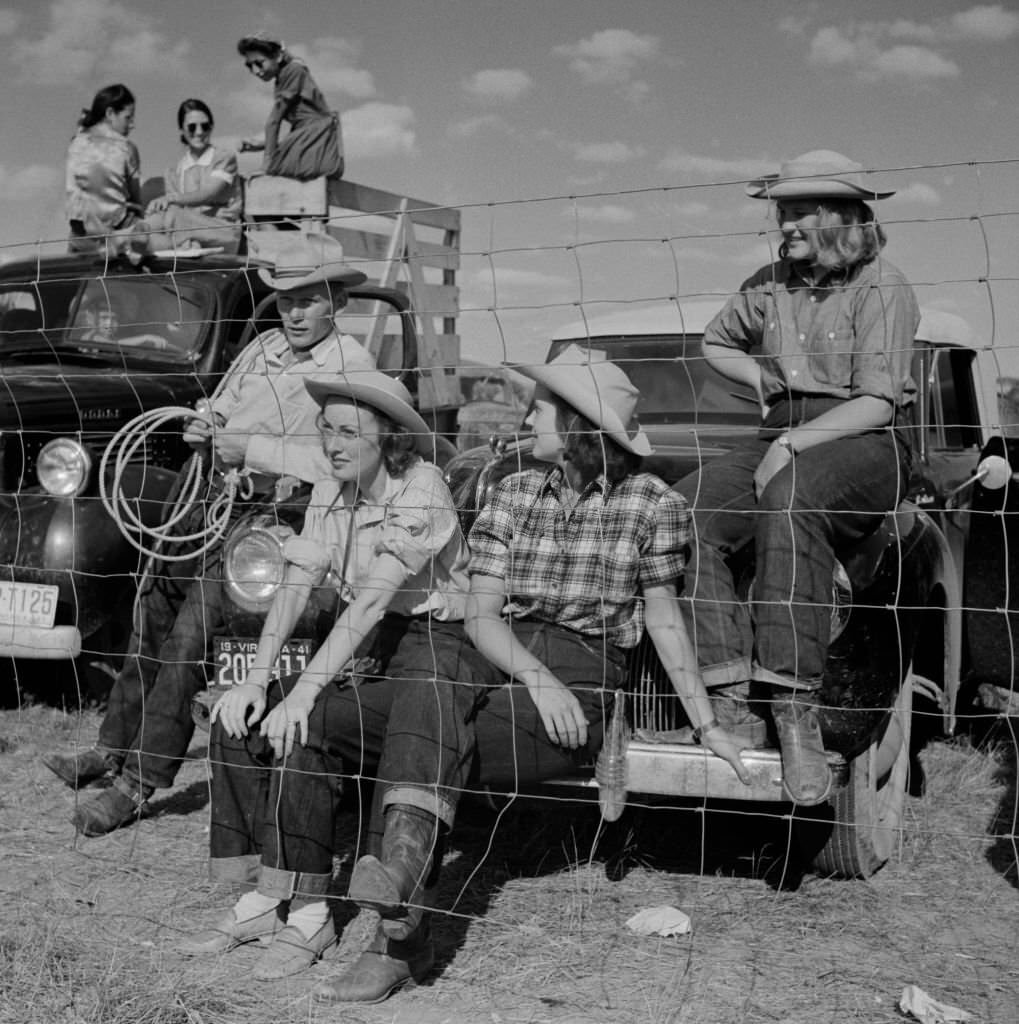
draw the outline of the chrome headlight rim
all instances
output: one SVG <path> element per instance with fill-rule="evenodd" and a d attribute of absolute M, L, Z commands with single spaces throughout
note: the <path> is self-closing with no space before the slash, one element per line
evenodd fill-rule
<path fill-rule="evenodd" d="M 228 537 L 223 547 L 223 576 L 229 598 L 240 608 L 249 612 L 267 612 L 285 579 L 286 561 L 283 550 L 284 539 L 271 516 L 239 524 Z M 261 568 L 260 574 L 252 574 L 255 568 Z"/>
<path fill-rule="evenodd" d="M 71 437 L 58 437 L 47 442 L 38 453 L 35 465 L 37 478 L 42 489 L 54 497 L 74 498 L 83 494 L 88 487 L 92 477 L 93 457 L 88 448 L 80 441 Z"/>

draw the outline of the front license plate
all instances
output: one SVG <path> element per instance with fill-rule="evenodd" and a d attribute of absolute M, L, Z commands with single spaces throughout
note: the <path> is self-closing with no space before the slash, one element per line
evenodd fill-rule
<path fill-rule="evenodd" d="M 52 585 L 11 582 L 0 582 L 0 623 L 48 628 L 54 625 L 58 595 L 58 586 Z"/>
<path fill-rule="evenodd" d="M 218 637 L 216 641 L 216 684 L 224 686 L 241 685 L 246 681 L 248 670 L 254 662 L 259 640 L 224 637 Z M 284 644 L 274 672 L 274 678 L 301 672 L 305 669 L 313 654 L 312 640 L 308 639 L 293 639 Z"/>

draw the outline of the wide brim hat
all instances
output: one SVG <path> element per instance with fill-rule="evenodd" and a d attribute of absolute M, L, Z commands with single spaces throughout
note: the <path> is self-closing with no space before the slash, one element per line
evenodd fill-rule
<path fill-rule="evenodd" d="M 345 260 L 342 245 L 330 235 L 303 232 L 276 253 L 274 269 L 263 268 L 258 271 L 259 279 L 278 292 L 286 292 L 325 282 L 334 282 L 350 287 L 363 283 L 368 279 L 365 273 L 351 267 Z"/>
<path fill-rule="evenodd" d="M 866 177 L 862 165 L 835 151 L 815 150 L 786 161 L 775 174 L 764 175 L 745 185 L 746 194 L 753 198 L 771 200 L 794 199 L 855 199 L 869 201 L 885 199 L 895 194 L 893 190 L 880 190 L 875 183 Z"/>
<path fill-rule="evenodd" d="M 402 426 L 414 437 L 417 450 L 424 456 L 432 457 L 435 452 L 435 439 L 432 429 L 413 407 L 411 394 L 401 382 L 378 370 L 363 370 L 347 375 L 343 374 L 327 377 L 311 377 L 305 380 L 306 389 L 316 403 L 323 407 L 332 398 L 347 398 L 358 404 L 363 404 L 384 415 L 394 422 Z"/>
<path fill-rule="evenodd" d="M 586 351 L 577 344 L 566 346 L 551 362 L 530 365 L 506 364 L 543 386 L 593 423 L 605 434 L 627 451 L 642 456 L 652 455 L 653 450 L 649 440 L 637 421 L 636 408 L 640 393 L 622 369 L 607 359 L 604 353 L 597 350 Z"/>

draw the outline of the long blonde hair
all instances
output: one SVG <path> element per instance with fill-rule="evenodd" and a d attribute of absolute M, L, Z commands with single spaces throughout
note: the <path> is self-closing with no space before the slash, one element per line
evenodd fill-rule
<path fill-rule="evenodd" d="M 887 237 L 870 206 L 861 200 L 825 198 L 817 200 L 818 227 L 814 233 L 816 255 L 815 262 L 828 269 L 848 269 L 858 264 L 873 261 L 887 242 Z M 787 254 L 784 242 L 779 251 L 780 257 L 785 258 Z"/>

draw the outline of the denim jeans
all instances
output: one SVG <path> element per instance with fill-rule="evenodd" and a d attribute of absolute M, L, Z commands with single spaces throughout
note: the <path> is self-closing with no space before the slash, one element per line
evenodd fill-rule
<path fill-rule="evenodd" d="M 695 535 L 682 606 L 707 687 L 753 679 L 793 688 L 818 689 L 822 683 L 830 636 L 832 580 L 836 548 L 865 539 L 905 496 L 909 475 L 909 452 L 892 430 L 868 433 L 816 445 L 800 453 L 772 478 L 758 500 L 753 487 L 754 473 L 774 437 L 789 420 L 789 408 L 774 409 L 760 436 L 713 460 L 674 486 L 692 505 Z M 753 541 L 756 559 L 752 622 L 748 604 L 739 598 L 727 559 Z M 813 418 L 822 410 L 806 406 L 791 422 Z"/>
<path fill-rule="evenodd" d="M 613 692 L 626 684 L 627 657 L 622 650 L 551 624 L 520 622 L 513 627 L 518 639 L 573 693 L 582 706 L 588 725 L 588 744 L 574 751 L 550 740 L 525 685 L 511 681 L 489 691 L 477 713 L 474 725 L 477 747 L 470 781 L 506 793 L 555 777 L 573 775 L 592 762 L 602 744 L 606 714 L 611 713 Z"/>
<path fill-rule="evenodd" d="M 326 892 L 329 884 L 343 778 L 375 782 L 376 798 L 366 831 L 378 836 L 384 807 L 393 802 L 421 807 L 451 827 L 457 802 L 467 780 L 474 743 L 472 723 L 478 701 L 488 686 L 500 682 L 499 673 L 468 643 L 461 623 L 441 623 L 387 616 L 373 644 L 383 663 L 384 674 L 355 686 L 328 684 L 319 695 L 309 720 L 308 743 L 296 745 L 284 763 L 275 762 L 270 745 L 255 731 L 235 740 L 216 724 L 210 742 L 212 777 L 211 876 L 217 880 L 248 881 L 256 864 L 260 891 L 280 898 Z M 293 675 L 270 689 L 270 708 L 297 680 Z"/>

